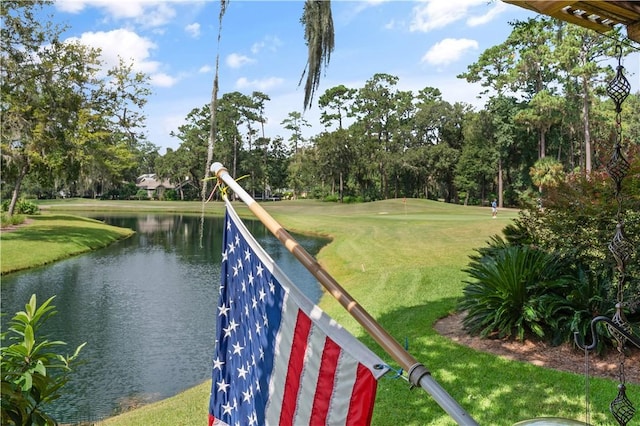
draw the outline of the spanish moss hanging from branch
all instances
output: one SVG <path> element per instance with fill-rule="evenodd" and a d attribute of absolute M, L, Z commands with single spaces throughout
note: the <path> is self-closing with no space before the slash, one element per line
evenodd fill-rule
<path fill-rule="evenodd" d="M 306 44 L 308 48 L 308 56 L 307 63 L 302 73 L 299 83 L 300 86 L 306 74 L 304 105 L 305 110 L 311 106 L 316 89 L 318 88 L 323 68 L 327 67 L 329 63 L 331 54 L 334 48 L 334 30 L 331 9 L 331 2 L 328 0 L 306 0 L 304 7 L 303 15 L 300 20 L 304 27 Z"/>

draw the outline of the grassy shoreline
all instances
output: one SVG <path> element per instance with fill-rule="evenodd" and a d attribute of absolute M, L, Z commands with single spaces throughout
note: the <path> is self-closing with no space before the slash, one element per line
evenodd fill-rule
<path fill-rule="evenodd" d="M 134 231 L 108 225 L 96 220 L 70 215 L 56 214 L 29 215 L 27 222 L 10 230 L 3 229 L 0 233 L 0 247 L 2 255 L 0 259 L 0 274 L 5 274 L 21 270 L 45 265 L 56 261 L 104 247 L 114 242 L 132 235 Z"/>
<path fill-rule="evenodd" d="M 434 321 L 454 311 L 466 277 L 462 270 L 474 248 L 482 246 L 491 235 L 497 234 L 516 215 L 516 211 L 500 210 L 497 220 L 491 220 L 490 208 L 456 206 L 424 200 L 388 200 L 375 203 L 344 205 L 305 201 L 286 201 L 262 205 L 289 230 L 331 236 L 333 241 L 318 254 L 318 260 L 392 336 L 401 342 L 407 341 L 411 353 L 431 370 L 434 377 L 481 425 L 510 425 L 523 419 L 545 416 L 558 416 L 584 420 L 584 376 L 551 370 L 474 351 L 442 337 L 433 330 Z M 409 391 L 406 381 L 383 378 L 379 383 L 373 425 L 450 425 L 455 423 L 421 390 Z M 210 382 L 205 382 L 178 395 L 105 420 L 99 425 L 204 425 L 206 421 Z M 44 205 L 48 212 L 83 210 L 122 211 L 144 211 L 200 213 L 201 203 L 161 202 L 104 202 L 88 200 L 65 200 Z M 617 383 L 603 379 L 590 379 L 591 422 L 601 425 L 615 424 L 608 412 L 608 404 L 615 395 Z M 329 314 L 396 368 L 394 363 L 344 310 L 332 298 L 324 296 L 320 304 Z M 640 400 L 640 386 L 627 383 L 627 394 L 632 401 Z M 223 214 L 222 203 L 211 203 L 204 207 L 206 214 Z M 250 214 L 238 203 L 236 207 L 244 217 Z"/>

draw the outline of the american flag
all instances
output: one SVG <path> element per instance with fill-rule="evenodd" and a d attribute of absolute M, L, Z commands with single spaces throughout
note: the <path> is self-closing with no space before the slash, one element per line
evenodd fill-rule
<path fill-rule="evenodd" d="M 209 425 L 366 425 L 370 423 L 378 379 L 388 370 L 383 361 L 317 307 L 297 289 L 253 238 L 228 202 L 227 204 L 222 259 L 220 294 L 217 310 L 216 345 L 212 370 L 212 383 L 209 412 Z"/>

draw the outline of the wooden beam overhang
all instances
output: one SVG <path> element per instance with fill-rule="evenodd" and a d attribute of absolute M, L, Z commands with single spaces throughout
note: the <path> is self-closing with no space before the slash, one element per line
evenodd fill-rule
<path fill-rule="evenodd" d="M 552 17 L 603 33 L 608 32 L 618 25 L 625 26 L 627 30 L 627 37 L 631 40 L 640 43 L 640 2 L 633 1 L 609 0 L 575 1 L 555 0 L 501 0 L 507 3 L 515 5 Z"/>

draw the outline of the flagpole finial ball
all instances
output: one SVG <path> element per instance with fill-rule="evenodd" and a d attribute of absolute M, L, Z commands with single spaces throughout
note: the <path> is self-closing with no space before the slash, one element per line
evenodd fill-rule
<path fill-rule="evenodd" d="M 551 417 L 541 417 L 543 418 L 538 418 L 521 421 L 512 426 L 578 426 L 580 425 L 585 426 L 589 426 L 588 424 L 583 422 L 574 420 L 561 418 Z"/>
<path fill-rule="evenodd" d="M 227 170 L 223 165 L 222 163 L 218 162 L 214 162 L 210 167 L 210 171 L 214 173 L 215 176 L 218 176 L 218 173 L 222 171 L 227 171 Z"/>

